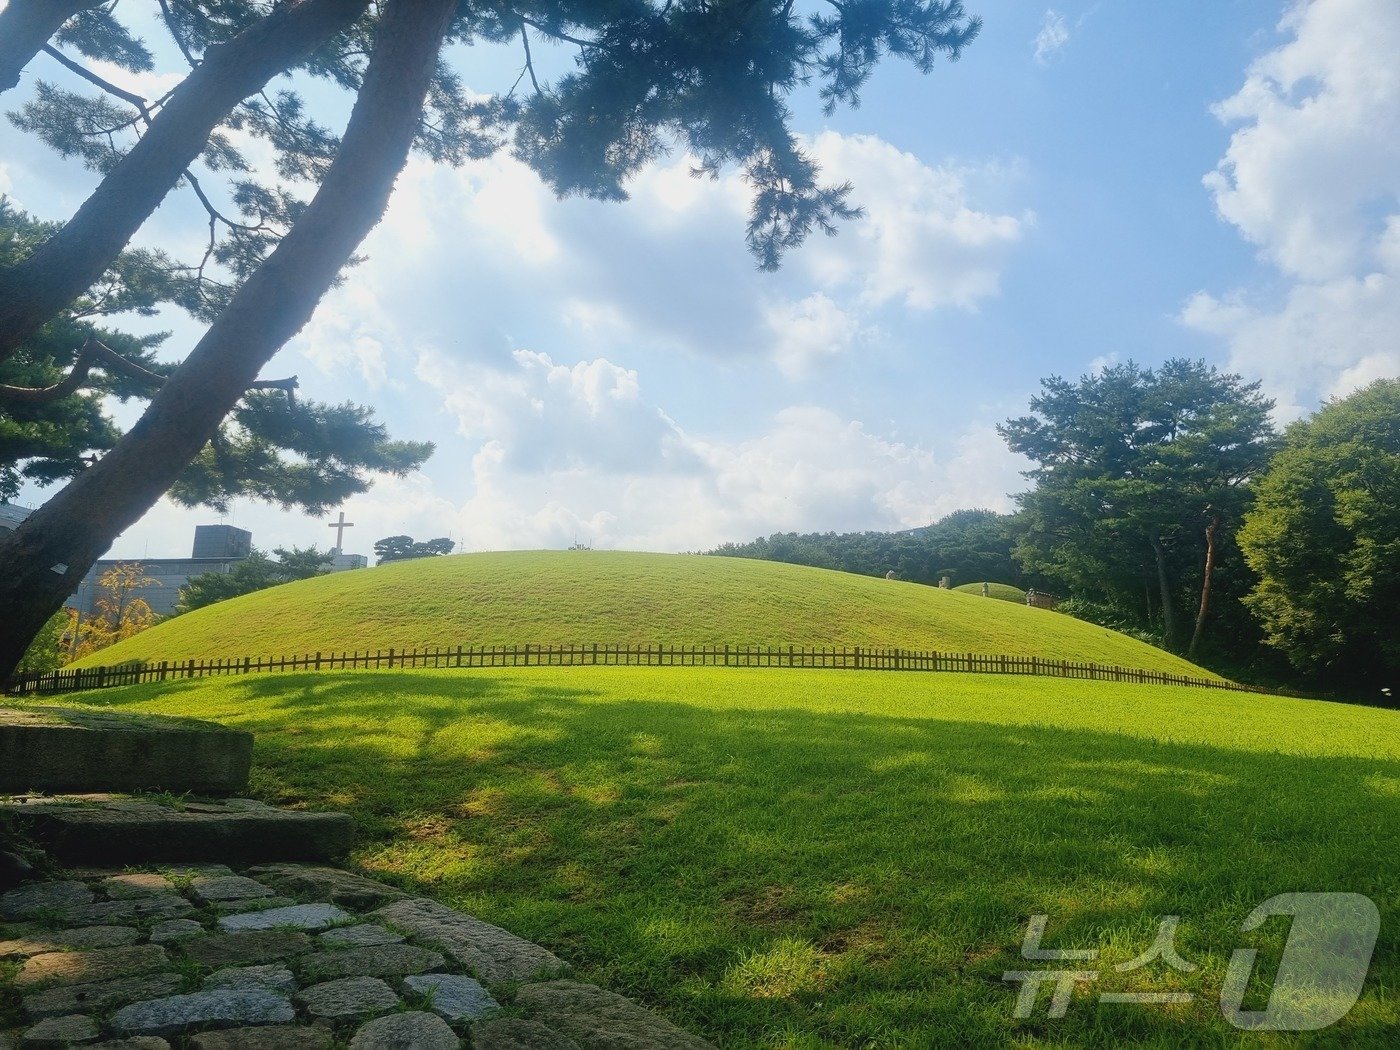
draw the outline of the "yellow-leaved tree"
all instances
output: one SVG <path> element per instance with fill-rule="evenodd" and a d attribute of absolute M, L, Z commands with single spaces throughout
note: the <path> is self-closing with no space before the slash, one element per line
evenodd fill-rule
<path fill-rule="evenodd" d="M 68 660 L 75 660 L 100 650 L 149 628 L 160 619 L 146 601 L 137 594 L 140 589 L 160 585 L 158 580 L 145 575 L 144 566 L 139 563 L 121 563 L 99 575 L 98 593 L 93 612 L 84 618 L 80 610 L 70 609 L 68 630 L 66 635 Z"/>

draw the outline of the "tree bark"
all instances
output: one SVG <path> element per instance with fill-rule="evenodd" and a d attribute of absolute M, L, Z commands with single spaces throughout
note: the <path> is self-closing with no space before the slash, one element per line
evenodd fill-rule
<path fill-rule="evenodd" d="M 1207 543 L 1200 603 L 1193 633 L 1187 652 L 1188 657 L 1194 658 L 1203 635 L 1210 604 L 1211 592 L 1216 556 L 1216 534 L 1221 523 L 1219 516 L 1214 516 L 1204 531 Z"/>
<path fill-rule="evenodd" d="M 0 14 L 0 93 L 18 85 L 22 70 L 52 36 L 74 15 L 97 6 L 103 0 L 10 0 L 9 4 Z"/>
<path fill-rule="evenodd" d="M 265 262 L 257 269 L 151 403 L 141 419 L 104 458 L 63 489 L 0 544 L 0 679 L 10 675 L 38 630 L 73 591 L 96 559 L 158 500 L 207 441 L 264 364 L 309 320 L 318 302 L 366 234 L 380 220 L 399 172 L 406 162 L 439 51 L 456 6 L 456 0 L 396 0 L 383 14 L 366 76 L 336 158 L 306 212 Z"/>
<path fill-rule="evenodd" d="M 1166 565 L 1165 553 L 1160 534 L 1154 531 L 1150 538 L 1155 556 L 1164 628 L 1164 645 L 1169 650 L 1175 648 L 1176 632 L 1175 613 L 1169 577 Z"/>
<path fill-rule="evenodd" d="M 306 0 L 278 9 L 226 43 L 208 48 L 203 62 L 181 84 L 141 138 L 104 179 L 69 222 L 23 261 L 0 273 L 0 360 L 5 360 L 38 329 L 97 281 L 205 146 L 210 134 L 243 99 L 261 89 L 271 78 L 298 63 L 337 32 L 350 25 L 364 9 L 368 0 Z"/>

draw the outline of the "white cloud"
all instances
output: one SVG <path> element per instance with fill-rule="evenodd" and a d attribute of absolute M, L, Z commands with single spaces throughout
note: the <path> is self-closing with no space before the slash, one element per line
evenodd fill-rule
<path fill-rule="evenodd" d="M 859 322 L 823 293 L 815 293 L 800 301 L 775 303 L 765 312 L 765 321 L 772 333 L 774 357 L 780 369 L 789 377 L 807 376 L 817 363 L 847 353 L 864 333 Z"/>
<path fill-rule="evenodd" d="M 950 166 L 936 168 L 872 135 L 847 136 L 825 131 L 811 145 L 827 179 L 854 183 L 854 199 L 867 211 L 864 218 L 847 226 L 837 238 L 814 238 L 798 252 L 797 259 L 828 291 L 854 286 L 862 304 L 874 307 L 897 301 L 916 311 L 949 306 L 968 310 L 999 292 L 1000 277 L 1009 256 L 1035 218 L 1031 213 L 1015 216 L 978 210 L 969 199 L 967 172 Z"/>
<path fill-rule="evenodd" d="M 1239 125 L 1221 162 L 1204 180 L 1223 219 L 1233 225 L 1287 281 L 1281 290 L 1239 289 L 1225 294 L 1197 293 L 1181 312 L 1185 324 L 1224 338 L 1230 347 L 1233 367 L 1262 377 L 1288 416 L 1299 413 L 1311 400 L 1347 391 L 1366 378 L 1400 371 L 1395 335 L 1400 325 L 1400 62 L 1400 7 L 1391 0 L 1316 0 L 1292 7 L 1279 27 L 1290 39 L 1253 62 L 1238 93 L 1214 107 L 1220 120 Z"/>
<path fill-rule="evenodd" d="M 1062 14 L 1051 9 L 1046 11 L 1041 27 L 1034 40 L 1034 56 L 1036 61 L 1042 65 L 1046 64 L 1065 47 L 1070 37 L 1070 31 Z"/>

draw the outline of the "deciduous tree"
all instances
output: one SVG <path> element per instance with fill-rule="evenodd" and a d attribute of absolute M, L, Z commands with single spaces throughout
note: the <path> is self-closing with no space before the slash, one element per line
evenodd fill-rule
<path fill-rule="evenodd" d="M 1245 600 L 1264 625 L 1268 643 L 1285 653 L 1295 667 L 1337 686 L 1369 685 L 1378 699 L 1382 687 L 1400 696 L 1400 633 L 1394 628 L 1400 604 L 1400 379 L 1381 380 L 1345 398 L 1328 402 L 1317 414 L 1288 428 L 1283 447 L 1258 485 L 1257 497 L 1238 539 L 1258 582 Z"/>

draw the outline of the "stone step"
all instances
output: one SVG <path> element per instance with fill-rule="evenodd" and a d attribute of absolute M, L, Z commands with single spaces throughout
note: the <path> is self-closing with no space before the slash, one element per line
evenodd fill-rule
<path fill-rule="evenodd" d="M 198 720 L 56 707 L 0 708 L 0 795 L 30 792 L 105 792 L 160 791 L 209 795 L 233 795 L 247 790 L 253 743 L 253 734 Z"/>
<path fill-rule="evenodd" d="M 106 796 L 63 796 L 56 798 L 22 798 L 0 804 L 0 820 L 8 816 L 59 863 L 113 866 L 161 861 L 202 861 L 229 864 L 250 864 L 274 861 L 335 861 L 346 857 L 353 842 L 354 823 L 348 814 L 280 810 L 251 800 L 233 799 L 218 802 L 165 804 L 144 799 Z"/>

